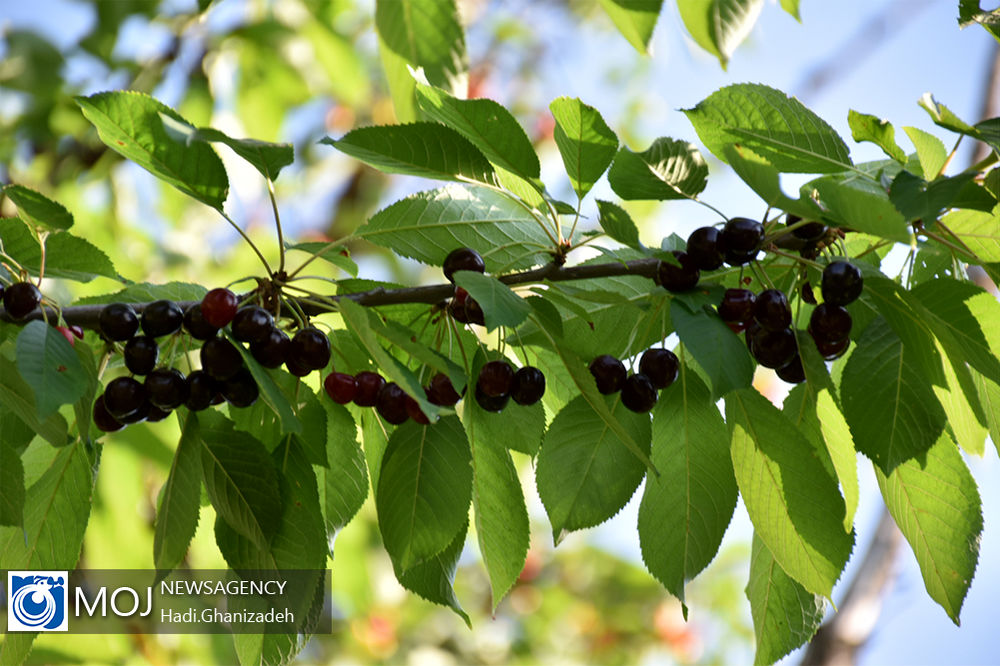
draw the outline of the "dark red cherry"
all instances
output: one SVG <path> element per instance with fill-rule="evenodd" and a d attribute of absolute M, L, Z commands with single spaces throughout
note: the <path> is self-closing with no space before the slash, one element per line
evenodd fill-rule
<path fill-rule="evenodd" d="M 809 304 L 816 305 L 817 302 L 811 285 L 809 281 L 802 282 L 800 293 L 803 301 Z"/>
<path fill-rule="evenodd" d="M 205 342 L 200 351 L 201 367 L 209 374 L 217 380 L 224 381 L 234 376 L 243 366 L 243 359 L 241 354 L 230 341 L 222 337 L 216 337 Z"/>
<path fill-rule="evenodd" d="M 733 288 L 727 289 L 718 307 L 718 312 L 722 320 L 730 324 L 739 324 L 738 330 L 743 330 L 753 317 L 753 310 L 756 299 L 755 293 L 747 289 Z"/>
<path fill-rule="evenodd" d="M 204 318 L 201 304 L 196 303 L 188 308 L 184 315 L 184 328 L 194 339 L 204 341 L 216 336 L 220 327 L 213 326 Z"/>
<path fill-rule="evenodd" d="M 816 307 L 811 314 L 808 330 L 815 340 L 827 343 L 839 342 L 848 336 L 852 327 L 852 318 L 847 309 L 843 307 L 825 302 Z"/>
<path fill-rule="evenodd" d="M 483 259 L 477 251 L 473 249 L 465 247 L 456 249 L 449 253 L 443 264 L 443 271 L 446 278 L 449 282 L 454 282 L 453 278 L 453 274 L 458 271 L 471 271 L 480 273 L 484 273 L 485 269 L 485 265 Z"/>
<path fill-rule="evenodd" d="M 314 370 L 323 369 L 329 363 L 331 354 L 331 347 L 329 339 L 326 334 L 314 327 L 307 327 L 298 331 L 292 339 L 287 351 L 288 357 L 294 360 L 297 365 Z"/>
<path fill-rule="evenodd" d="M 814 336 L 814 342 L 819 353 L 825 360 L 830 361 L 837 359 L 845 354 L 850 344 L 850 338 L 846 337 L 839 341 L 833 342 L 817 341 Z"/>
<path fill-rule="evenodd" d="M 286 356 L 285 363 L 285 367 L 288 372 L 294 376 L 298 377 L 302 377 L 306 376 L 312 372 L 312 368 L 303 365 L 293 358 Z"/>
<path fill-rule="evenodd" d="M 355 377 L 357 381 L 357 391 L 354 399 L 354 403 L 359 406 L 370 407 L 375 405 L 378 394 L 386 382 L 383 377 L 377 373 L 368 371 L 364 371 L 357 374 Z"/>
<path fill-rule="evenodd" d="M 38 307 L 42 299 L 42 294 L 35 285 L 29 282 L 18 282 L 7 287 L 3 293 L 3 304 L 6 312 L 13 320 L 22 320 Z"/>
<path fill-rule="evenodd" d="M 99 328 L 104 337 L 111 341 L 125 341 L 134 336 L 139 327 L 139 320 L 131 305 L 115 303 L 105 306 L 101 311 L 99 317 Z"/>
<path fill-rule="evenodd" d="M 544 394 L 546 386 L 545 376 L 540 369 L 532 366 L 526 366 L 519 369 L 514 375 L 510 393 L 511 397 L 517 404 L 525 406 L 532 405 L 538 402 Z"/>
<path fill-rule="evenodd" d="M 130 338 L 124 347 L 123 356 L 126 367 L 132 373 L 138 375 L 145 375 L 151 372 L 156 366 L 159 356 L 159 350 L 158 345 L 154 338 L 144 335 Z"/>
<path fill-rule="evenodd" d="M 227 402 L 234 407 L 245 408 L 254 404 L 259 396 L 259 388 L 249 369 L 245 367 L 239 370 L 234 376 L 223 382 L 221 393 Z"/>
<path fill-rule="evenodd" d="M 626 379 L 627 372 L 622 362 L 613 356 L 605 354 L 594 358 L 589 366 L 590 371 L 594 378 L 599 392 L 603 394 L 611 394 L 620 390 Z"/>
<path fill-rule="evenodd" d="M 146 420 L 149 423 L 162 421 L 169 416 L 171 412 L 167 410 L 164 410 L 151 404 Z"/>
<path fill-rule="evenodd" d="M 233 292 L 225 288 L 214 288 L 206 294 L 200 304 L 201 311 L 206 322 L 217 329 L 225 326 L 233 320 L 238 308 L 238 298 Z"/>
<path fill-rule="evenodd" d="M 726 263 L 735 266 L 744 264 L 755 258 L 764 239 L 764 229 L 760 222 L 748 218 L 736 217 L 730 219 L 726 224 L 721 234 L 721 245 L 723 246 Z"/>
<path fill-rule="evenodd" d="M 186 380 L 190 392 L 184 406 L 193 411 L 201 411 L 216 403 L 220 396 L 221 384 L 204 370 L 197 370 L 190 373 Z"/>
<path fill-rule="evenodd" d="M 250 305 L 239 309 L 231 322 L 231 329 L 233 337 L 242 342 L 262 342 L 266 340 L 274 326 L 272 314 L 258 306 Z"/>
<path fill-rule="evenodd" d="M 376 397 L 375 407 L 380 416 L 389 423 L 395 425 L 399 425 L 405 422 L 409 418 L 406 407 L 406 401 L 407 395 L 395 382 L 391 382 L 384 385 L 379 391 Z"/>
<path fill-rule="evenodd" d="M 250 351 L 255 360 L 263 366 L 269 368 L 277 368 L 286 362 L 290 340 L 284 332 L 277 328 L 272 328 L 267 338 L 262 342 L 251 343 Z"/>
<path fill-rule="evenodd" d="M 174 368 L 168 369 L 157 369 L 147 375 L 144 384 L 150 403 L 155 407 L 168 411 L 175 409 L 185 403 L 190 395 L 190 389 L 184 375 L 178 370 Z"/>
<path fill-rule="evenodd" d="M 806 380 L 800 356 L 796 354 L 792 361 L 776 370 L 777 376 L 785 382 L 792 384 L 797 384 Z"/>
<path fill-rule="evenodd" d="M 786 328 L 778 331 L 768 331 L 761 328 L 753 337 L 752 352 L 758 363 L 768 368 L 777 369 L 790 363 L 798 351 L 795 335 L 791 329 Z"/>
<path fill-rule="evenodd" d="M 635 373 L 628 377 L 623 384 L 621 391 L 622 404 L 631 411 L 639 413 L 649 412 L 657 402 L 657 391 L 650 379 L 642 373 Z"/>
<path fill-rule="evenodd" d="M 179 331 L 184 321 L 184 313 L 176 303 L 168 300 L 158 300 L 145 307 L 141 319 L 141 328 L 146 335 L 153 338 L 169 335 Z"/>
<path fill-rule="evenodd" d="M 510 399 L 510 393 L 498 396 L 489 396 L 484 393 L 477 383 L 475 388 L 474 397 L 478 405 L 486 411 L 495 413 L 504 410 Z"/>
<path fill-rule="evenodd" d="M 823 272 L 821 286 L 824 302 L 834 305 L 847 305 L 859 297 L 863 289 L 863 278 L 859 269 L 848 261 L 837 260 L 827 265 Z"/>
<path fill-rule="evenodd" d="M 110 381 L 105 388 L 104 403 L 109 413 L 115 418 L 124 423 L 128 423 L 128 417 L 136 414 L 147 400 L 147 395 L 144 386 L 136 380 L 130 377 L 119 377 Z"/>
<path fill-rule="evenodd" d="M 477 381 L 477 386 L 487 397 L 499 397 L 510 393 L 513 383 L 515 372 L 511 364 L 503 360 L 496 360 L 485 363 L 480 371 Z"/>
<path fill-rule="evenodd" d="M 786 296 L 780 289 L 768 289 L 761 292 L 756 298 L 753 309 L 754 317 L 764 330 L 775 331 L 787 328 L 791 325 L 792 314 L 790 306 Z"/>
<path fill-rule="evenodd" d="M 669 350 L 660 348 L 651 348 L 646 350 L 640 358 L 639 369 L 641 374 L 646 376 L 655 388 L 660 389 L 666 388 L 673 383 L 678 375 L 679 367 L 679 361 L 676 355 Z"/>
<path fill-rule="evenodd" d="M 405 401 L 405 407 L 408 417 L 415 422 L 422 425 L 429 425 L 430 422 L 428 417 L 422 411 L 417 400 L 407 394 Z"/>
<path fill-rule="evenodd" d="M 148 399 L 143 401 L 138 409 L 130 414 L 119 419 L 123 424 L 128 425 L 141 422 L 147 420 L 153 409 L 153 407 Z"/>
<path fill-rule="evenodd" d="M 326 392 L 333 401 L 339 404 L 346 404 L 354 400 L 358 389 L 358 383 L 355 377 L 349 374 L 337 372 L 333 372 L 324 379 L 324 388 Z"/>
<path fill-rule="evenodd" d="M 462 397 L 456 392 L 449 377 L 441 372 L 433 376 L 429 384 L 426 388 L 428 402 L 435 405 L 442 406 L 454 406 Z"/>
<path fill-rule="evenodd" d="M 694 260 L 687 253 L 674 250 L 672 254 L 680 265 L 675 265 L 667 261 L 660 261 L 657 276 L 659 284 L 669 291 L 674 292 L 681 292 L 689 290 L 696 286 L 700 277 L 700 272 Z"/>
<path fill-rule="evenodd" d="M 692 231 L 687 240 L 686 252 L 699 270 L 714 270 L 720 268 L 724 261 L 724 254 L 720 242 L 721 234 L 720 230 L 714 227 L 701 227 Z"/>
<path fill-rule="evenodd" d="M 100 394 L 93 405 L 92 415 L 94 424 L 103 432 L 114 432 L 124 428 L 124 424 L 110 414 L 105 404 L 104 394 Z"/>

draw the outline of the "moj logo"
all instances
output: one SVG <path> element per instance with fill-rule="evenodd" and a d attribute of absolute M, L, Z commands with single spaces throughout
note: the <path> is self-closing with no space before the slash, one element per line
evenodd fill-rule
<path fill-rule="evenodd" d="M 67 631 L 67 571 L 10 571 L 7 582 L 8 632 L 27 631 Z"/>

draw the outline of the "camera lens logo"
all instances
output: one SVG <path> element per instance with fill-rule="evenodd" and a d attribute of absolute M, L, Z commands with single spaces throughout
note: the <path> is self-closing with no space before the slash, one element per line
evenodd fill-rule
<path fill-rule="evenodd" d="M 7 587 L 8 632 L 25 631 L 39 632 L 44 631 L 67 631 L 67 584 L 68 576 L 66 571 L 28 571 L 12 572 L 8 573 Z"/>

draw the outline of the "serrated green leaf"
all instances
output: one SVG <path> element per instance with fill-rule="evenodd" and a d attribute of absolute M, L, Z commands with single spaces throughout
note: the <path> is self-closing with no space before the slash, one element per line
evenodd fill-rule
<path fill-rule="evenodd" d="M 483 561 L 490 579 L 492 594 L 492 606 L 494 610 L 516 581 L 524 567 L 530 540 L 529 520 L 521 484 L 507 446 L 516 440 L 510 430 L 499 431 L 490 423 L 501 416 L 483 410 L 473 399 L 463 402 L 463 422 L 471 448 L 472 480 L 472 496 L 475 518 L 476 532 Z M 508 420 L 509 407 L 504 410 L 503 419 Z"/>
<path fill-rule="evenodd" d="M 179 126 L 183 129 L 189 129 L 189 134 L 185 137 L 188 142 L 195 141 L 216 142 L 225 144 L 251 165 L 265 178 L 272 181 L 276 180 L 282 168 L 293 163 L 294 159 L 294 149 L 291 143 L 275 143 L 251 139 L 236 139 L 214 128 L 195 128 L 181 125 L 168 116 L 162 118 L 165 126 L 170 130 Z"/>
<path fill-rule="evenodd" d="M 517 327 L 527 318 L 531 311 L 530 305 L 507 286 L 493 277 L 470 271 L 457 271 L 453 277 L 456 284 L 466 289 L 482 308 L 488 333 L 500 326 Z"/>
<path fill-rule="evenodd" d="M 904 130 L 915 147 L 926 180 L 932 180 L 936 178 L 947 161 L 947 151 L 940 139 L 924 131 L 914 127 L 906 126 Z"/>
<path fill-rule="evenodd" d="M 857 346 L 845 365 L 841 382 L 841 396 L 844 416 L 850 427 L 856 447 L 883 470 L 890 472 L 901 463 L 914 458 L 921 458 L 937 440 L 945 425 L 945 414 L 931 387 L 911 360 L 911 353 L 883 317 L 869 325 L 857 342 Z"/>
<path fill-rule="evenodd" d="M 870 303 L 874 308 L 889 324 L 902 341 L 908 355 L 907 363 L 921 372 L 928 383 L 943 386 L 945 382 L 942 361 L 935 348 L 932 332 L 920 305 L 912 298 L 911 294 L 896 283 L 882 276 L 867 276 L 865 280 L 865 286 L 861 299 L 864 303 Z M 859 328 L 855 333 L 855 340 L 859 337 L 860 332 L 864 330 Z M 859 308 L 855 306 L 853 311 L 857 312 Z"/>
<path fill-rule="evenodd" d="M 199 518 L 201 489 L 201 442 L 197 415 L 193 412 L 188 415 L 181 434 L 167 480 L 162 490 L 156 516 L 153 550 L 154 562 L 159 576 L 164 576 L 180 564 L 186 553 L 196 530 Z"/>
<path fill-rule="evenodd" d="M 610 165 L 618 146 L 618 139 L 597 110 L 575 98 L 561 97 L 552 101 L 549 107 L 556 122 L 553 135 L 572 185 L 580 200 L 585 196 Z"/>
<path fill-rule="evenodd" d="M 110 260 L 104 252 L 87 241 L 66 232 L 55 232 L 46 237 L 46 257 L 45 276 L 88 282 L 97 276 L 116 278 L 117 274 Z M 41 261 L 41 250 L 38 240 L 18 218 L 0 218 L 0 243 L 5 253 L 17 260 L 30 275 L 38 277 Z"/>
<path fill-rule="evenodd" d="M 466 383 L 465 370 L 460 366 L 442 353 L 425 345 L 419 338 L 416 332 L 391 319 L 383 322 L 376 318 L 369 317 L 369 323 L 376 334 L 386 339 L 393 346 L 428 367 L 448 375 L 457 391 Z"/>
<path fill-rule="evenodd" d="M 200 414 L 201 458 L 202 478 L 211 501 L 221 519 L 240 535 L 248 539 L 260 550 L 267 550 L 271 539 L 278 530 L 282 513 L 282 498 L 279 489 L 279 475 L 268 452 L 258 440 L 248 434 L 234 429 L 231 421 L 211 410 Z"/>
<path fill-rule="evenodd" d="M 68 443 L 68 425 L 60 413 L 54 412 L 43 420 L 39 419 L 32 389 L 21 376 L 14 363 L 0 353 L 0 402 L 30 428 L 54 446 L 61 447 Z"/>
<path fill-rule="evenodd" d="M 946 381 L 945 387 L 932 385 L 932 389 L 939 401 L 946 415 L 946 427 L 955 443 L 968 453 L 982 457 L 985 451 L 985 442 L 988 432 L 985 415 L 980 414 L 978 396 L 964 363 L 960 361 L 957 367 L 950 362 L 943 363 Z M 970 395 L 966 395 L 963 385 L 959 378 L 959 373 L 963 373 L 970 390 Z M 944 357 L 945 353 L 938 342 L 939 351 Z"/>
<path fill-rule="evenodd" d="M 132 284 L 123 289 L 113 293 L 84 297 L 75 301 L 73 305 L 87 305 L 111 303 L 141 303 L 164 299 L 177 302 L 188 301 L 200 301 L 208 291 L 203 285 L 175 281 L 163 284 L 140 283 Z"/>
<path fill-rule="evenodd" d="M 375 27 L 379 42 L 380 56 L 390 89 L 397 117 L 400 122 L 412 122 L 418 118 L 417 101 L 414 96 L 416 83 L 410 69 L 421 70 L 429 83 L 459 96 L 465 96 L 467 88 L 467 59 L 464 35 L 456 0 L 377 0 L 375 6 Z"/>
<path fill-rule="evenodd" d="M 172 138 L 163 121 L 163 117 L 190 126 L 177 112 L 143 93 L 132 91 L 116 91 L 75 98 L 85 117 L 95 126 L 102 141 L 114 150 L 191 197 L 221 211 L 228 192 L 228 179 L 223 163 L 211 147 L 201 142 L 186 145 Z"/>
<path fill-rule="evenodd" d="M 39 420 L 44 421 L 62 405 L 76 402 L 84 393 L 88 384 L 87 376 L 82 365 L 73 348 L 61 333 L 41 320 L 34 320 L 25 325 L 17 337 L 17 367 L 22 378 L 33 391 Z"/>
<path fill-rule="evenodd" d="M 691 109 L 684 110 L 705 146 L 721 160 L 726 161 L 725 147 L 734 144 L 744 144 L 780 171 L 795 173 L 830 173 L 852 168 L 846 145 L 832 127 L 796 100 L 775 89 L 757 84 L 735 84 L 720 89 Z"/>
<path fill-rule="evenodd" d="M 321 250 L 323 253 L 319 254 L 319 258 L 343 270 L 352 277 L 356 278 L 358 274 L 358 268 L 356 264 L 350 257 L 343 254 L 348 252 L 346 248 L 340 247 L 336 247 L 330 248 L 330 243 L 319 241 L 307 241 L 309 242 L 291 243 L 286 243 L 285 250 L 297 250 L 313 254 L 318 254 Z"/>
<path fill-rule="evenodd" d="M 737 483 L 755 530 L 784 571 L 811 593 L 829 598 L 834 584 L 840 575 L 853 547 L 853 534 L 844 530 L 845 504 L 837 489 L 836 482 L 814 455 L 810 444 L 782 413 L 754 389 L 740 389 L 726 396 L 726 418 L 732 433 L 731 452 Z"/>
<path fill-rule="evenodd" d="M 458 562 L 465 542 L 468 526 L 467 518 L 463 526 L 446 548 L 440 553 L 404 571 L 393 561 L 394 570 L 401 585 L 407 589 L 430 602 L 450 608 L 464 620 L 467 626 L 471 627 L 471 621 L 463 609 L 453 589 L 453 584 Z"/>
<path fill-rule="evenodd" d="M 713 55 L 718 57 L 723 68 L 727 65 L 729 59 L 738 46 L 748 37 L 759 16 L 764 4 L 764 0 L 678 0 L 678 9 L 686 28 L 697 44 Z"/>
<path fill-rule="evenodd" d="M 11 184 L 3 187 L 0 191 L 15 204 L 21 217 L 29 224 L 37 228 L 45 230 L 64 230 L 70 228 L 74 221 L 72 215 L 65 207 L 36 191 L 21 185 Z"/>
<path fill-rule="evenodd" d="M 880 147 L 887 155 L 901 164 L 905 164 L 907 160 L 906 154 L 895 141 L 895 134 L 893 125 L 887 120 L 879 118 L 873 115 L 850 110 L 848 116 L 848 123 L 851 129 L 853 139 L 860 142 L 868 141 Z"/>
<path fill-rule="evenodd" d="M 23 525 L 23 516 L 25 496 L 25 486 L 24 471 L 19 454 L 16 450 L 12 441 L 5 439 L 7 433 L 0 429 L 0 526 L 6 525 L 19 527 Z"/>
<path fill-rule="evenodd" d="M 638 532 L 643 561 L 648 569 L 666 589 L 683 603 L 685 582 L 692 579 L 708 565 L 716 555 L 736 506 L 738 493 L 729 452 L 729 433 L 706 385 L 682 363 L 678 377 L 673 385 L 662 391 L 653 412 L 651 457 L 660 472 L 660 477 L 648 476 L 638 513 Z"/>
<path fill-rule="evenodd" d="M 980 373 L 972 371 L 973 383 L 984 414 L 991 439 L 1000 455 L 1000 385 L 987 379 Z"/>
<path fill-rule="evenodd" d="M 496 176 L 492 166 L 480 150 L 455 130 L 442 124 L 430 122 L 419 122 L 405 125 L 376 126 L 354 129 L 337 141 L 328 137 L 321 141 L 386 173 L 401 174 L 440 180 L 470 181 L 496 185 Z"/>
<path fill-rule="evenodd" d="M 692 310 L 681 298 L 674 298 L 670 305 L 671 320 L 681 341 L 708 376 L 714 398 L 718 399 L 732 390 L 750 386 L 754 371 L 754 363 L 742 339 L 731 331 L 717 315 L 701 309 Z"/>
<path fill-rule="evenodd" d="M 323 496 L 325 508 L 324 515 L 330 554 L 334 557 L 333 546 L 337 533 L 346 526 L 362 506 L 368 495 L 368 478 L 364 455 L 357 441 L 357 428 L 354 420 L 347 408 L 325 399 L 322 404 L 327 413 L 327 426 L 326 449 L 329 466 L 320 472 L 324 490 Z"/>
<path fill-rule="evenodd" d="M 522 205 L 508 196 L 486 188 L 453 185 L 438 189 L 422 192 L 398 201 L 377 213 L 358 231 L 358 235 L 376 244 L 427 264 L 440 266 L 451 251 L 461 247 L 481 248 L 487 271 L 494 274 L 504 270 L 521 269 L 544 263 L 548 256 L 544 251 L 551 243 L 540 220 Z"/>
<path fill-rule="evenodd" d="M 942 217 L 940 221 L 941 225 L 955 233 L 974 255 L 984 262 L 1000 262 L 1000 209 L 989 212 L 984 212 L 973 210 L 955 210 Z"/>
<path fill-rule="evenodd" d="M 958 626 L 960 611 L 977 566 L 983 522 L 980 499 L 976 484 L 956 448 L 947 437 L 941 437 L 927 452 L 923 460 L 910 460 L 900 464 L 887 476 L 875 465 L 875 472 L 886 506 L 914 552 L 928 593 L 947 613 Z"/>
<path fill-rule="evenodd" d="M 555 543 L 560 542 L 565 533 L 598 525 L 617 513 L 633 495 L 645 473 L 643 463 L 630 453 L 618 436 L 581 395 L 569 402 L 555 417 L 549 427 L 539 453 L 536 470 L 537 489 L 551 522 Z M 618 395 L 601 397 L 611 417 L 623 427 L 647 456 L 650 443 L 650 424 L 648 415 L 632 413 L 624 408 Z"/>
<path fill-rule="evenodd" d="M 811 593 L 784 572 L 760 537 L 755 534 L 751 552 L 749 581 L 745 592 L 750 604 L 756 642 L 754 666 L 772 664 L 811 639 L 821 624 L 824 616 L 825 604 L 822 596 Z"/>
<path fill-rule="evenodd" d="M 893 204 L 885 190 L 875 180 L 853 173 L 847 173 L 821 177 L 804 184 L 801 189 L 803 198 L 816 198 L 827 211 L 826 216 L 835 220 L 845 227 L 884 238 L 901 242 L 909 242 L 910 232 L 902 215 Z"/>
<path fill-rule="evenodd" d="M 952 131 L 973 136 L 977 134 L 976 129 L 964 121 L 952 112 L 949 108 L 935 100 L 931 93 L 926 93 L 918 100 L 918 104 L 929 114 L 936 125 L 943 127 Z"/>
<path fill-rule="evenodd" d="M 639 53 L 644 54 L 648 53 L 649 44 L 661 10 L 663 0 L 599 0 L 600 4 L 620 32 Z"/>
<path fill-rule="evenodd" d="M 641 249 L 642 245 L 640 241 L 637 227 L 629 214 L 621 207 L 611 202 L 601 200 L 597 200 L 599 215 L 599 222 L 602 228 L 609 237 L 629 247 L 636 249 Z"/>
<path fill-rule="evenodd" d="M 260 398 L 274 413 L 278 418 L 283 433 L 302 433 L 303 425 L 293 410 L 288 400 L 276 384 L 268 370 L 261 366 L 246 347 L 234 338 L 227 330 L 223 329 L 222 333 L 233 345 L 238 350 L 255 381 L 259 389 Z"/>
<path fill-rule="evenodd" d="M 793 16 L 796 20 L 801 21 L 801 17 L 799 11 L 800 0 L 780 0 L 780 5 L 785 11 Z"/>
<path fill-rule="evenodd" d="M 976 23 L 981 25 L 998 41 L 1000 41 L 1000 8 L 991 10 L 984 10 L 982 9 L 980 0 L 959 0 L 959 24 L 962 29 Z"/>
<path fill-rule="evenodd" d="M 433 119 L 456 130 L 478 148 L 491 163 L 526 180 L 538 178 L 540 174 L 540 163 L 529 138 L 512 114 L 499 103 L 485 98 L 468 100 L 458 99 L 438 88 L 417 83 L 417 99 L 421 110 Z"/>
<path fill-rule="evenodd" d="M 386 550 L 403 572 L 428 560 L 445 550 L 466 523 L 471 495 L 472 474 L 469 443 L 458 417 L 447 416 L 431 427 L 408 422 L 398 427 L 391 436 L 384 456 L 375 497 L 380 529 Z"/>
<path fill-rule="evenodd" d="M 694 199 L 707 185 L 708 167 L 696 146 L 687 142 L 662 137 L 655 140 L 649 148 L 638 154 L 623 146 L 616 154 L 608 175 L 609 183 L 617 195 L 626 200 L 648 199 L 657 200 Z"/>

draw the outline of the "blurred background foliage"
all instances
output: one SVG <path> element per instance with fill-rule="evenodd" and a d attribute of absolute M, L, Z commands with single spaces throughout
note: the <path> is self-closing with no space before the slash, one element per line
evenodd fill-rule
<path fill-rule="evenodd" d="M 106 89 L 131 89 L 150 93 L 198 125 L 210 125 L 234 135 L 294 143 L 297 161 L 275 183 L 287 239 L 333 239 L 348 234 L 380 206 L 419 187 L 413 181 L 391 179 L 317 142 L 361 125 L 396 122 L 392 103 L 380 66 L 372 2 L 345 0 L 124 0 L 104 1 L 36 0 L 30 9 L 0 19 L 0 183 L 23 183 L 61 202 L 75 214 L 76 232 L 108 252 L 124 280 L 158 282 L 177 280 L 217 286 L 258 271 L 255 258 L 214 212 L 174 191 L 103 145 L 72 99 Z M 380 544 L 373 502 L 337 537 L 333 574 L 334 634 L 315 638 L 297 660 L 307 663 L 530 663 L 745 662 L 752 656 L 752 628 L 743 595 L 749 556 L 749 542 L 733 541 L 687 592 L 693 620 L 685 624 L 680 607 L 636 561 L 582 533 L 573 536 L 554 550 L 527 456 L 518 458 L 533 520 L 533 545 L 520 581 L 492 615 L 488 581 L 470 537 L 455 586 L 474 623 L 470 631 L 457 616 L 403 591 Z M 558 160 L 539 61 L 552 61 L 562 46 L 525 18 L 532 15 L 610 40 L 621 39 L 594 0 L 538 1 L 529 15 L 523 2 L 500 3 L 471 0 L 460 2 L 469 48 L 469 96 L 489 96 L 508 106 L 519 118 L 546 163 Z M 105 449 L 80 568 L 151 568 L 154 509 L 180 433 L 171 419 L 118 432 Z M 40 636 L 28 663 L 236 663 L 231 639 L 226 636 Z M 266 189 L 256 173 L 222 149 L 232 185 L 227 208 L 270 259 L 277 256 Z M 441 279 L 435 272 L 360 242 L 350 248 L 363 276 L 410 284 Z M 212 508 L 205 505 L 186 565 L 198 568 L 225 568 L 212 533 Z M 113 281 L 101 277 L 88 284 L 48 284 L 45 292 L 63 303 L 121 288 Z M 614 99 L 616 125 L 624 138 L 633 139 L 643 100 Z M 640 58 L 629 59 L 640 71 L 625 71 L 609 62 L 590 74 L 595 91 L 641 73 L 646 66 Z M 641 218 L 653 208 L 638 204 L 631 210 Z M 13 215 L 8 203 L 0 202 L 0 215 Z M 334 267 L 315 269 L 340 278 Z"/>

